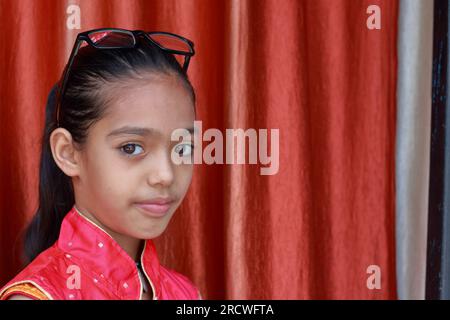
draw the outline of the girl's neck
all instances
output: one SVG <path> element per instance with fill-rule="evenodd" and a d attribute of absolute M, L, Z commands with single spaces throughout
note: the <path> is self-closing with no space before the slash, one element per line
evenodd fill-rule
<path fill-rule="evenodd" d="M 107 231 L 111 236 L 134 261 L 140 261 L 140 259 L 143 247 L 144 241 L 139 239 L 134 238 L 113 232 L 114 231 L 107 230 Z"/>

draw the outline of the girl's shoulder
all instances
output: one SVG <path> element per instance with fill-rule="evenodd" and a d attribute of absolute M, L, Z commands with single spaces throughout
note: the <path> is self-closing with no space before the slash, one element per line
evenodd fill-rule
<path fill-rule="evenodd" d="M 58 285 L 61 281 L 58 276 L 62 272 L 58 272 L 63 264 L 61 260 L 63 256 L 53 245 L 42 253 L 26 266 L 10 281 L 2 288 L 0 286 L 0 300 L 6 300 L 18 295 L 28 297 L 32 299 L 45 300 L 52 299 L 54 293 L 53 287 L 58 287 Z"/>

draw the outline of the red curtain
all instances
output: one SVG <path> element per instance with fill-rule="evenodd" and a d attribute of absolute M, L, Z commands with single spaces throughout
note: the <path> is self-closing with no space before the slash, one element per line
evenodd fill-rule
<path fill-rule="evenodd" d="M 163 235 L 155 241 L 163 263 L 191 278 L 198 285 L 205 299 L 308 299 L 312 298 L 339 299 L 355 298 L 386 299 L 396 298 L 394 219 L 394 187 L 397 1 L 389 0 L 247 0 L 208 1 L 204 0 L 112 1 L 90 0 L 66 1 L 0 0 L 0 137 L 2 145 L 0 152 L 0 286 L 20 270 L 20 232 L 37 207 L 39 144 L 43 128 L 45 103 L 51 86 L 58 80 L 77 33 L 89 29 L 108 26 L 132 29 L 160 30 L 178 33 L 194 41 L 197 53 L 191 63 L 189 72 L 198 96 L 198 118 L 203 121 L 203 128 L 280 129 L 280 171 L 275 175 L 262 176 L 258 165 L 198 165 L 187 198 Z M 381 8 L 381 30 L 369 30 L 366 25 L 368 7 L 374 4 Z M 382 288 L 371 290 L 367 287 L 369 265 L 380 266 Z M 80 7 L 80 29 L 68 30 L 66 21 L 73 16 L 69 4 Z"/>

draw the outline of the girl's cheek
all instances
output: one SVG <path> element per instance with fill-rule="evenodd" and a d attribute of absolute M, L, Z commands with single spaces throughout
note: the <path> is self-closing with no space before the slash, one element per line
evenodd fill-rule
<path fill-rule="evenodd" d="M 186 183 L 185 189 L 189 189 L 187 188 L 189 187 L 192 180 L 193 172 L 193 165 L 189 165 L 188 167 L 187 165 L 186 172 L 186 180 L 185 185 Z"/>

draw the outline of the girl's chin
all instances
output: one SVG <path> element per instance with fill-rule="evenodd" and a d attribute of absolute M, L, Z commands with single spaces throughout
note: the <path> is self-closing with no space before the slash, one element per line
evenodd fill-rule
<path fill-rule="evenodd" d="M 143 240 L 150 240 L 159 237 L 165 231 L 166 227 L 166 225 L 162 226 L 158 226 L 153 225 L 148 229 L 146 230 L 142 230 L 142 226 L 140 226 L 140 232 L 138 232 L 135 237 Z"/>

